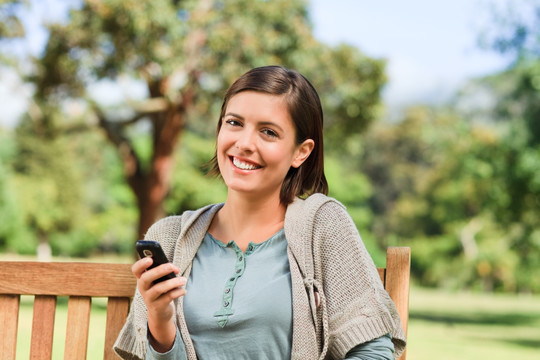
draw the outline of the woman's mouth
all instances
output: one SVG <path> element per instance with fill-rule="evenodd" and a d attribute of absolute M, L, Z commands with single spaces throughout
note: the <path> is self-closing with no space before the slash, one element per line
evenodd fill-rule
<path fill-rule="evenodd" d="M 232 158 L 232 162 L 234 166 L 242 170 L 255 170 L 260 168 L 262 167 L 256 164 L 244 161 L 241 160 L 235 157 L 230 157 Z"/>

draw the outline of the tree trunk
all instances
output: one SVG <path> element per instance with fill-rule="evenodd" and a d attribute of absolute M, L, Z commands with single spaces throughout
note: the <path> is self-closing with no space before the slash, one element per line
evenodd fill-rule
<path fill-rule="evenodd" d="M 181 105 L 171 104 L 165 109 L 153 115 L 153 152 L 150 163 L 145 171 L 137 154 L 130 141 L 124 133 L 124 127 L 136 122 L 133 120 L 122 123 L 108 121 L 98 107 L 94 107 L 99 120 L 99 124 L 105 131 L 108 139 L 117 149 L 122 160 L 126 179 L 136 198 L 139 212 L 139 222 L 137 228 L 137 239 L 142 239 L 149 228 L 159 217 L 163 216 L 163 202 L 168 192 L 174 163 L 174 151 L 178 143 L 179 138 L 184 126 L 186 110 L 192 103 L 192 92 L 188 91 Z M 134 118 L 139 121 L 140 116 Z"/>
<path fill-rule="evenodd" d="M 52 260 L 52 251 L 47 234 L 46 232 L 42 230 L 38 230 L 38 240 L 39 242 L 37 248 L 37 255 L 38 261 L 41 261 L 48 262 Z"/>
<path fill-rule="evenodd" d="M 182 109 L 172 108 L 167 111 L 165 123 L 155 130 L 153 149 L 153 153 L 149 167 L 148 172 L 136 171 L 132 176 L 128 176 L 128 181 L 137 199 L 137 203 L 139 210 L 139 222 L 137 232 L 137 239 L 143 239 L 145 234 L 151 225 L 157 220 L 164 215 L 163 202 L 168 193 L 174 164 L 174 152 L 177 146 L 179 138 L 184 127 L 184 121 L 185 113 Z"/>

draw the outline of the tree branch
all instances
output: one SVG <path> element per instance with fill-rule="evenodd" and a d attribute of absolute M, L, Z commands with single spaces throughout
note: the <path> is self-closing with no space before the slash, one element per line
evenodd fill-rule
<path fill-rule="evenodd" d="M 140 161 L 129 139 L 123 135 L 122 130 L 125 127 L 126 123 L 130 123 L 134 122 L 134 119 L 121 123 L 114 122 L 107 120 L 104 114 L 101 110 L 95 103 L 91 103 L 91 106 L 95 113 L 98 119 L 99 126 L 104 130 L 108 140 L 117 147 L 118 151 L 123 162 L 126 178 L 134 190 L 136 186 L 140 186 L 140 181 L 136 181 L 143 176 Z"/>

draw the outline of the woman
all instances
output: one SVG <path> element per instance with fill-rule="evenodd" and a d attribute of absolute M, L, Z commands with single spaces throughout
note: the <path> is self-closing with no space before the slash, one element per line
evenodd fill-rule
<path fill-rule="evenodd" d="M 132 267 L 138 286 L 128 319 L 115 345 L 116 352 L 125 359 L 377 359 L 390 359 L 403 351 L 405 341 L 395 306 L 383 288 L 372 260 L 367 252 L 351 219 L 342 204 L 326 196 L 328 189 L 323 165 L 322 108 L 314 87 L 300 73 L 277 66 L 254 68 L 242 76 L 230 87 L 225 96 L 217 128 L 217 143 L 212 172 L 221 176 L 228 189 L 227 201 L 160 220 L 150 228 L 145 238 L 160 242 L 171 263 L 146 271 L 153 260 L 147 258 L 137 261 Z M 155 285 L 152 281 L 172 271 L 181 276 Z"/>

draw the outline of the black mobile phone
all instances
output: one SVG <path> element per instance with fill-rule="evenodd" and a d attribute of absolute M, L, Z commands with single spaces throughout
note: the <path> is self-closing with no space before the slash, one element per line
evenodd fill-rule
<path fill-rule="evenodd" d="M 169 262 L 161 247 L 159 242 L 150 240 L 140 240 L 136 242 L 136 249 L 141 259 L 145 257 L 152 257 L 153 261 L 152 265 L 148 269 L 154 268 L 158 266 Z M 158 283 L 175 277 L 177 276 L 172 272 L 168 274 L 155 280 L 153 283 Z"/>

